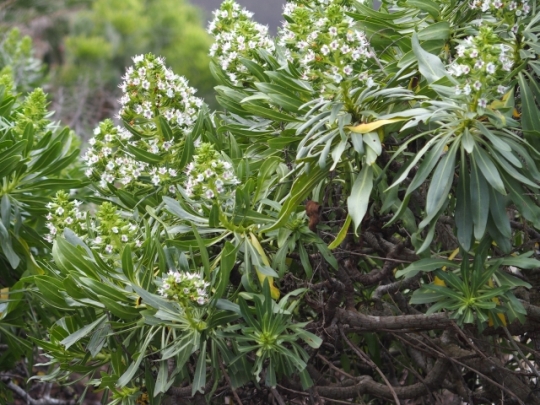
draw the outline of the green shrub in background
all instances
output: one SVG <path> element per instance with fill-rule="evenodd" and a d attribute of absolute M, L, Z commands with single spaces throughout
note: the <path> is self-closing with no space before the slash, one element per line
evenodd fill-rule
<path fill-rule="evenodd" d="M 80 201 L 61 191 L 47 204 L 45 240 L 52 254 L 42 260 L 41 271 L 22 280 L 34 293 L 31 297 L 51 312 L 37 316 L 32 340 L 48 357 L 49 374 L 40 380 L 66 382 L 74 373 L 90 378 L 87 384 L 104 393 L 104 402 L 128 404 L 193 403 L 326 401 L 383 403 L 448 397 L 473 403 L 492 403 L 507 397 L 520 404 L 540 404 L 536 389 L 540 285 L 538 252 L 540 208 L 535 195 L 540 183 L 538 140 L 540 132 L 538 42 L 540 15 L 535 3 L 507 1 L 383 1 L 381 8 L 353 0 L 289 0 L 284 10 L 284 22 L 276 40 L 233 0 L 225 0 L 209 26 L 216 43 L 210 48 L 218 102 L 224 111 L 211 112 L 188 83 L 161 58 L 150 54 L 136 56 L 123 77 L 118 126 L 108 119 L 97 126 L 83 159 L 93 193 Z M 119 15 L 113 19 L 128 33 L 132 23 Z"/>
<path fill-rule="evenodd" d="M 31 42 L 28 37 L 21 39 L 17 30 L 12 30 L 0 46 L 0 53 L 4 64 L 0 76 L 0 266 L 0 286 L 2 298 L 0 305 L 0 345 L 6 346 L 8 350 L 3 349 L 0 359 L 0 373 L 12 371 L 23 356 L 31 370 L 35 352 L 29 336 L 42 337 L 44 332 L 43 326 L 48 325 L 52 313 L 31 295 L 27 289 L 29 277 L 43 273 L 43 260 L 50 257 L 50 247 L 43 238 L 43 233 L 48 231 L 46 224 L 47 205 L 59 190 L 79 189 L 84 183 L 79 161 L 79 138 L 71 131 L 49 120 L 51 114 L 47 109 L 48 102 L 43 91 L 39 87 L 24 96 L 17 91 L 26 92 L 43 79 L 43 70 L 40 63 L 32 57 Z M 2 383 L 0 387 L 0 401 L 13 403 Z"/>
<path fill-rule="evenodd" d="M 100 69 L 100 80 L 116 85 L 125 68 L 129 65 L 131 56 L 150 51 L 165 57 L 169 65 L 179 74 L 187 77 L 191 85 L 197 88 L 202 96 L 208 96 L 215 83 L 208 69 L 209 58 L 207 54 L 212 40 L 204 30 L 200 11 L 185 1 L 163 0 L 145 1 L 141 0 L 119 1 L 107 1 L 97 0 L 92 3 L 91 9 L 78 12 L 71 20 L 72 29 L 66 39 L 66 64 L 62 78 L 67 77 L 78 78 L 83 73 L 91 75 L 96 73 L 95 69 Z"/>
<path fill-rule="evenodd" d="M 0 45 L 0 75 L 11 75 L 14 90 L 25 93 L 32 90 L 42 84 L 44 77 L 44 67 L 40 60 L 36 59 L 33 54 L 32 42 L 29 36 L 21 36 L 20 31 L 15 28 L 3 33 Z"/>

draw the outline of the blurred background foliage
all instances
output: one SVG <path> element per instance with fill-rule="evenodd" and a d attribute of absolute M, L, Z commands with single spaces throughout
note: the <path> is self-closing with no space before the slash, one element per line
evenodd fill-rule
<path fill-rule="evenodd" d="M 190 85 L 198 89 L 198 96 L 202 97 L 211 105 L 215 104 L 211 93 L 215 83 L 210 73 L 208 51 L 211 40 L 205 29 L 203 11 L 184 0 L 57 0 L 47 1 L 33 0 L 8 1 L 0 5 L 0 37 L 6 38 L 10 30 L 15 27 L 33 39 L 35 50 L 35 60 L 44 62 L 48 78 L 43 84 L 52 99 L 51 109 L 57 112 L 55 118 L 70 126 L 85 140 L 99 121 L 115 115 L 118 110 L 119 82 L 133 55 L 151 52 L 164 56 L 168 64 L 175 72 L 188 78 Z M 0 55 L 0 65 L 14 65 Z M 30 66 L 27 60 L 20 66 Z M 28 90 L 22 86 L 21 91 Z M 33 56 L 28 54 L 27 59 Z"/>

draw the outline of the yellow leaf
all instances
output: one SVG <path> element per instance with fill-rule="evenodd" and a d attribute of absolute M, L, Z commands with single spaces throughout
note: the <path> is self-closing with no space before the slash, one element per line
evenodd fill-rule
<path fill-rule="evenodd" d="M 407 118 L 395 118 L 391 119 L 380 120 L 368 123 L 360 124 L 356 126 L 352 127 L 352 126 L 347 127 L 350 131 L 355 133 L 366 134 L 372 132 L 381 127 L 388 124 L 405 120 Z"/>
<path fill-rule="evenodd" d="M 331 251 L 332 250 L 338 247 L 345 238 L 347 234 L 347 232 L 351 223 L 352 217 L 348 214 L 347 217 L 343 226 L 339 232 L 335 239 L 328 247 Z"/>
<path fill-rule="evenodd" d="M 268 279 L 269 284 L 272 298 L 275 300 L 279 299 L 280 295 L 279 290 L 275 286 L 273 282 L 273 277 L 265 275 L 255 266 L 255 269 L 259 280 L 263 285 L 264 280 Z M 257 251 L 261 257 L 262 261 L 265 266 L 271 266 L 267 256 L 255 235 L 252 233 L 250 233 L 251 242 L 253 246 Z"/>
<path fill-rule="evenodd" d="M 439 286 L 444 286 L 442 287 L 446 286 L 445 281 L 441 279 L 436 276 L 435 277 L 435 278 L 433 282 L 433 284 Z"/>
<path fill-rule="evenodd" d="M 442 286 L 446 286 L 445 282 L 441 279 L 437 277 L 435 277 L 433 284 L 435 285 Z M 456 257 L 459 252 L 459 247 L 452 252 L 448 258 L 448 260 L 452 260 Z M 446 271 L 446 266 L 443 266 L 441 270 Z"/>
<path fill-rule="evenodd" d="M 0 289 L 0 300 L 8 300 L 9 298 L 9 287 L 4 288 Z"/>

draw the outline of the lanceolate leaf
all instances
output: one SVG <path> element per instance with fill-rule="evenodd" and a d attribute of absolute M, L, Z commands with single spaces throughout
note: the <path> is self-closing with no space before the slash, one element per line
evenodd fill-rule
<path fill-rule="evenodd" d="M 506 196 L 506 191 L 502 180 L 496 167 L 488 154 L 481 148 L 475 148 L 473 152 L 474 160 L 477 164 L 485 178 L 491 186 L 501 194 Z"/>
<path fill-rule="evenodd" d="M 506 210 L 506 198 L 492 188 L 490 188 L 490 196 L 489 209 L 495 225 L 496 225 L 502 235 L 510 240 L 512 233 L 510 223 Z"/>
<path fill-rule="evenodd" d="M 374 121 L 369 123 L 361 124 L 355 126 L 347 127 L 350 131 L 354 133 L 365 134 L 372 132 L 381 127 L 388 124 L 405 120 L 407 118 L 394 118 L 392 119 L 387 119 Z"/>
<path fill-rule="evenodd" d="M 419 71 L 426 79 L 430 84 L 445 76 L 446 74 L 446 70 L 443 64 L 440 59 L 436 56 L 424 50 L 420 45 L 417 34 L 416 33 L 412 35 L 412 48 L 418 62 Z"/>
<path fill-rule="evenodd" d="M 456 197 L 455 219 L 456 223 L 458 240 L 462 247 L 467 251 L 470 250 L 473 231 L 473 224 L 471 219 L 471 215 L 470 178 L 469 172 L 467 166 L 467 161 L 462 150 L 461 157 L 460 170 L 457 188 Z"/>
<path fill-rule="evenodd" d="M 474 226 L 474 235 L 477 240 L 480 240 L 484 234 L 487 222 L 489 210 L 489 190 L 488 185 L 482 173 L 473 159 L 471 159 L 471 180 L 470 184 L 471 202 L 472 208 L 471 213 Z"/>
<path fill-rule="evenodd" d="M 368 165 L 364 165 L 357 177 L 352 187 L 351 194 L 347 200 L 347 203 L 349 214 L 353 220 L 355 233 L 360 225 L 368 207 L 369 200 L 373 186 L 373 171 L 372 167 Z"/>
<path fill-rule="evenodd" d="M 428 225 L 441 208 L 448 197 L 449 192 L 452 186 L 455 169 L 455 160 L 458 144 L 454 143 L 440 161 L 433 175 L 428 192 L 426 202 L 426 216 L 420 225 L 420 229 Z"/>
<path fill-rule="evenodd" d="M 538 134 L 540 134 L 540 112 L 537 107 L 532 93 L 529 87 L 529 84 L 521 72 L 518 76 L 518 80 L 522 97 L 522 106 L 521 121 L 525 135 L 529 141 L 533 142 L 533 145 L 537 146 L 539 141 Z"/>

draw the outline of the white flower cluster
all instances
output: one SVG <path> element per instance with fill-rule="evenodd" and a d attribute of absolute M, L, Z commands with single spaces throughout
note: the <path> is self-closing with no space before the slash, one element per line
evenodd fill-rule
<path fill-rule="evenodd" d="M 47 206 L 49 212 L 46 217 L 48 221 L 46 225 L 49 229 L 49 234 L 44 237 L 49 242 L 53 242 L 55 237 L 62 232 L 65 228 L 69 228 L 92 248 L 98 252 L 104 260 L 110 260 L 118 259 L 118 255 L 126 244 L 131 243 L 136 247 L 140 247 L 143 243 L 138 237 L 138 226 L 120 215 L 116 206 L 109 202 L 101 204 L 94 218 L 87 222 L 87 213 L 80 211 L 79 207 L 82 203 L 76 200 L 70 200 L 68 194 L 64 192 L 58 192 L 56 196 Z"/>
<path fill-rule="evenodd" d="M 509 14 L 518 18 L 526 16 L 530 13 L 531 7 L 528 0 L 481 0 L 473 0 L 470 4 L 471 9 L 478 9 L 484 12 L 490 12 L 496 15 L 505 14 Z"/>
<path fill-rule="evenodd" d="M 449 67 L 449 72 L 454 76 L 462 80 L 462 84 L 456 86 L 456 95 L 462 95 L 472 98 L 477 101 L 479 107 L 485 108 L 489 101 L 498 98 L 508 90 L 501 81 L 513 68 L 512 50 L 510 46 L 502 42 L 490 26 L 481 26 L 477 36 L 467 38 L 456 47 L 457 57 Z"/>
<path fill-rule="evenodd" d="M 202 99 L 194 96 L 195 89 L 188 86 L 188 82 L 184 77 L 176 75 L 173 71 L 165 66 L 163 58 L 149 54 L 145 55 L 138 55 L 133 58 L 134 66 L 128 68 L 123 78 L 124 82 L 120 86 L 124 94 L 120 100 L 122 106 L 119 114 L 124 120 L 137 129 L 156 129 L 155 117 L 162 116 L 166 118 L 171 128 L 185 131 L 190 129 L 196 121 L 199 109 L 203 103 Z"/>
<path fill-rule="evenodd" d="M 353 19 L 344 13 L 353 11 L 350 0 L 315 0 L 307 1 L 299 0 L 289 2 L 285 5 L 283 14 L 286 20 L 279 32 L 279 45 L 285 48 L 286 57 L 291 62 L 297 61 L 300 65 L 304 80 L 311 80 L 316 87 L 320 86 L 323 91 L 327 84 L 336 85 L 345 80 L 364 80 L 368 86 L 373 85 L 372 79 L 366 73 L 365 62 L 373 56 L 365 32 L 355 29 Z"/>
<path fill-rule="evenodd" d="M 94 137 L 89 141 L 90 147 L 83 158 L 87 165 L 86 175 L 99 183 L 102 190 L 106 192 L 108 185 L 131 190 L 150 186 L 168 189 L 173 194 L 176 190 L 175 185 L 178 181 L 179 161 L 184 145 L 186 134 L 191 131 L 203 104 L 202 100 L 194 96 L 195 90 L 187 85 L 187 81 L 164 66 L 163 59 L 149 55 L 133 57 L 135 65 L 128 69 L 121 87 L 124 92 L 120 115 L 127 127 L 115 126 L 109 119 L 102 122 L 94 131 Z M 167 122 L 168 129 L 164 129 L 160 117 Z"/>
<path fill-rule="evenodd" d="M 46 225 L 50 232 L 44 237 L 48 242 L 52 243 L 57 234 L 59 234 L 66 228 L 68 228 L 79 234 L 85 233 L 87 228 L 86 221 L 86 212 L 81 212 L 79 208 L 82 203 L 77 200 L 70 200 L 68 194 L 62 191 L 57 193 L 56 197 L 45 206 L 50 210 L 46 217 L 48 221 Z"/>
<path fill-rule="evenodd" d="M 170 270 L 162 280 L 161 287 L 157 289 L 159 294 L 164 297 L 175 300 L 186 305 L 189 301 L 197 303 L 199 305 L 203 305 L 207 302 L 208 296 L 207 289 L 210 284 L 204 281 L 204 280 L 199 274 L 193 273 L 181 272 Z"/>
<path fill-rule="evenodd" d="M 116 255 L 120 254 L 126 244 L 132 243 L 137 247 L 142 246 L 142 241 L 137 238 L 138 234 L 138 226 L 127 219 L 122 217 L 116 206 L 109 202 L 104 202 L 99 208 L 96 214 L 97 224 L 94 220 L 91 223 L 92 234 L 93 238 L 87 240 L 88 245 L 93 249 L 99 251 L 102 257 L 106 259 L 114 259 Z"/>
<path fill-rule="evenodd" d="M 251 81 L 252 77 L 245 65 L 241 63 L 240 58 L 244 58 L 252 61 L 259 62 L 257 51 L 262 48 L 272 54 L 275 49 L 274 41 L 268 36 L 268 28 L 250 20 L 253 14 L 245 9 L 241 9 L 239 5 L 232 0 L 225 0 L 219 10 L 214 11 L 214 18 L 209 24 L 208 32 L 214 36 L 215 40 L 210 49 L 210 56 L 215 58 L 234 86 L 238 86 L 247 81 Z"/>
<path fill-rule="evenodd" d="M 208 143 L 201 143 L 195 151 L 194 161 L 189 164 L 186 171 L 187 179 L 184 185 L 187 195 L 194 200 L 205 200 L 211 202 L 218 200 L 225 203 L 227 207 L 232 206 L 233 203 L 236 185 L 240 183 L 234 173 L 231 163 L 221 158 L 212 145 Z"/>

